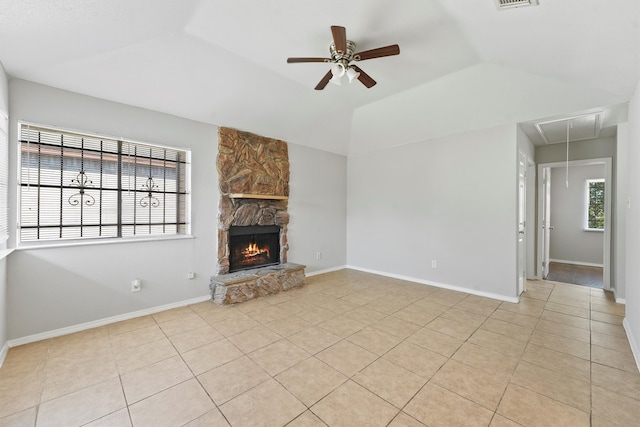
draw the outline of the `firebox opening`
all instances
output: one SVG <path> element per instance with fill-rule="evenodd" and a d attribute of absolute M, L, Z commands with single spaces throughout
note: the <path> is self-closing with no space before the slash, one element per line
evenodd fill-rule
<path fill-rule="evenodd" d="M 271 265 L 276 265 L 280 263 L 280 226 L 232 226 L 229 231 L 229 272 L 242 270 Z"/>

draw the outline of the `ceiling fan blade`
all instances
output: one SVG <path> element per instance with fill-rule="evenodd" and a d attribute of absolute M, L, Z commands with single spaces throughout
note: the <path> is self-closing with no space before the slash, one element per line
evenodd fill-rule
<path fill-rule="evenodd" d="M 372 59 L 382 57 L 397 55 L 400 53 L 399 45 L 395 44 L 387 46 L 369 50 L 360 52 L 354 54 L 354 59 L 358 61 Z"/>
<path fill-rule="evenodd" d="M 315 88 L 315 90 L 320 90 L 324 89 L 332 77 L 332 74 L 330 70 L 320 81 Z"/>
<path fill-rule="evenodd" d="M 300 63 L 319 62 L 330 62 L 330 59 L 326 58 L 320 58 L 300 57 L 294 57 L 290 58 L 287 58 L 287 63 Z"/>
<path fill-rule="evenodd" d="M 340 26 L 331 26 L 331 30 L 333 37 L 334 43 L 336 50 L 344 54 L 347 50 L 347 46 L 346 29 Z"/>
<path fill-rule="evenodd" d="M 370 88 L 374 86 L 377 82 L 366 73 L 360 68 L 354 65 L 351 66 L 359 73 L 358 80 L 362 83 L 368 88 Z"/>

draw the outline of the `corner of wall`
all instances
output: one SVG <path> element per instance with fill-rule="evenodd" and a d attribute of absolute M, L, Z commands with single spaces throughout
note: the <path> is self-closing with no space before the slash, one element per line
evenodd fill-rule
<path fill-rule="evenodd" d="M 640 84 L 636 89 L 629 103 L 627 142 L 627 175 L 626 179 L 627 189 L 626 219 L 625 266 L 625 287 L 626 313 L 624 321 L 625 328 L 637 365 L 640 367 L 640 317 L 640 269 L 637 262 L 640 251 L 640 172 L 636 166 L 640 160 L 640 147 L 637 143 L 640 139 Z"/>
<path fill-rule="evenodd" d="M 8 353 L 9 348 L 9 344 L 6 340 L 0 349 L 0 368 L 2 367 Z"/>
<path fill-rule="evenodd" d="M 0 347 L 0 365 L 1 367 L 8 352 L 7 331 L 7 303 L 6 299 L 7 289 L 7 279 L 6 254 L 1 253 L 7 244 L 3 243 L 0 246 Z M 9 110 L 8 89 L 8 78 L 2 62 L 0 62 L 0 116 L 8 114 Z M 8 200 L 0 201 L 0 206 L 7 206 Z M 2 158 L 0 161 L 9 163 L 9 158 Z"/>
<path fill-rule="evenodd" d="M 630 324 L 629 323 L 628 318 L 625 318 L 623 322 L 623 326 L 625 330 L 634 358 L 637 367 L 640 369 L 640 349 L 630 328 Z"/>

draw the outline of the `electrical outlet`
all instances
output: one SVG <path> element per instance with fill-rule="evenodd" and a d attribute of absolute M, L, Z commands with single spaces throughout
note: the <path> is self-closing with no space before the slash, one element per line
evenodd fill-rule
<path fill-rule="evenodd" d="M 141 279 L 134 279 L 131 284 L 131 292 L 139 292 L 141 289 Z"/>
<path fill-rule="evenodd" d="M 437 268 L 437 262 L 436 260 L 432 260 L 431 263 L 432 268 Z"/>
<path fill-rule="evenodd" d="M 319 260 L 323 257 L 322 256 L 321 252 L 317 252 L 316 255 L 316 259 Z"/>
<path fill-rule="evenodd" d="M 188 272 L 187 275 L 187 279 L 194 279 L 195 277 L 195 273 L 193 272 Z"/>

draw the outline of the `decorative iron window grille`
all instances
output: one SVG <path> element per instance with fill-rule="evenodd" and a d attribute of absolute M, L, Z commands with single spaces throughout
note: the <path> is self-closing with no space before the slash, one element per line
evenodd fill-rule
<path fill-rule="evenodd" d="M 179 235 L 188 233 L 188 203 L 189 155 L 187 151 L 21 124 L 20 132 L 21 159 L 20 194 L 20 242 L 71 239 L 114 238 L 157 235 Z"/>

